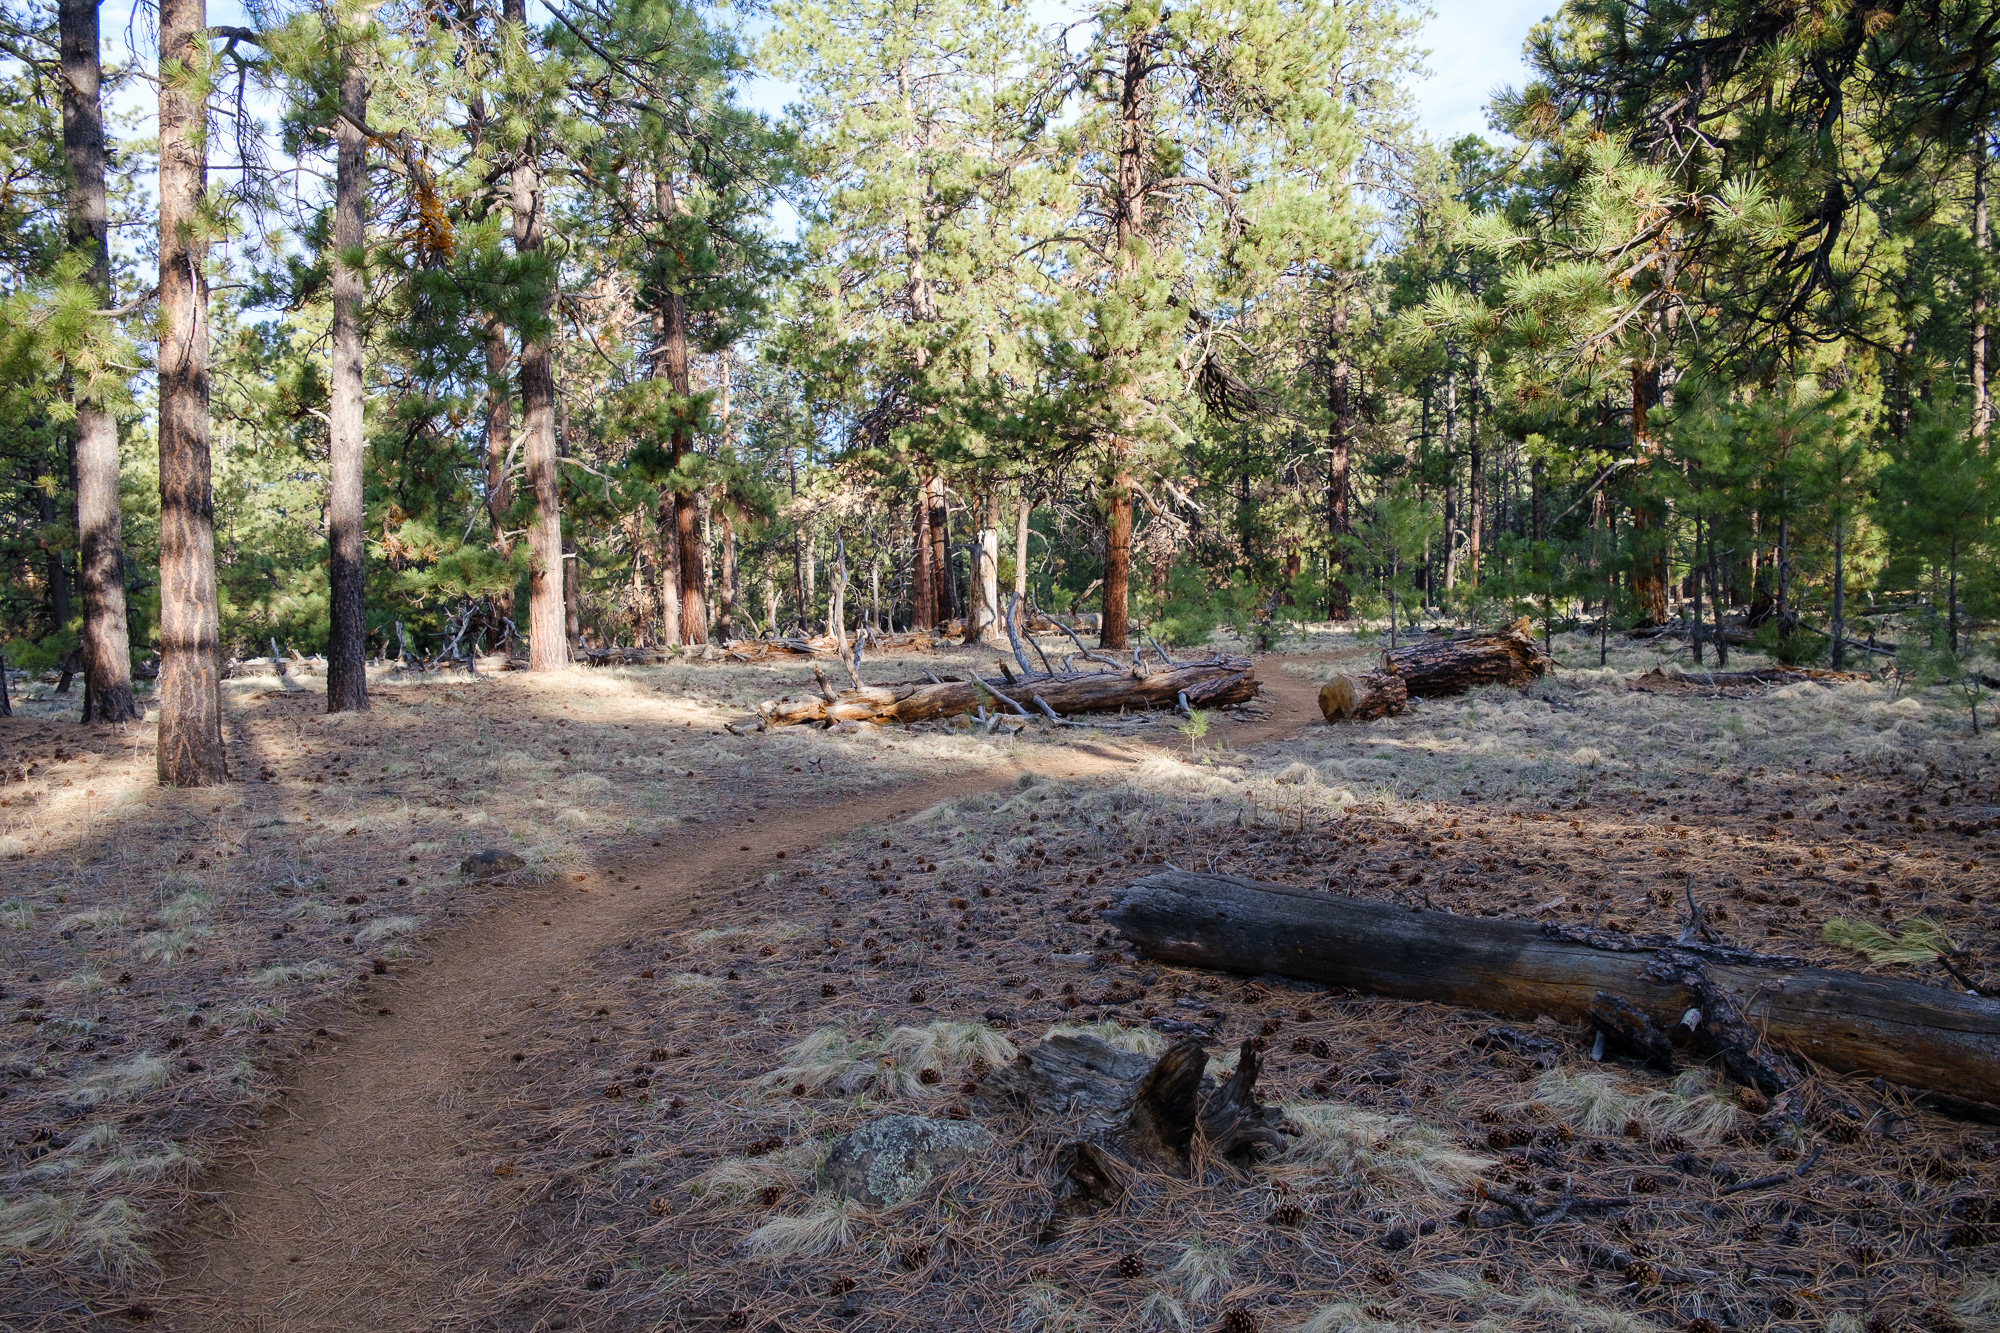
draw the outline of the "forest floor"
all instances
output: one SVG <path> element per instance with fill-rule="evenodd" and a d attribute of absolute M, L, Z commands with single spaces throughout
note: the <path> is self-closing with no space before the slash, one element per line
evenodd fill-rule
<path fill-rule="evenodd" d="M 1481 1014 L 1157 966 L 1126 957 L 1095 915 L 1107 885 L 1161 863 L 1434 907 L 1649 931 L 1677 926 L 1688 877 L 1731 942 L 1864 968 L 1818 935 L 1829 917 L 1942 924 L 1983 986 L 1997 899 L 1974 826 L 2000 815 L 2000 766 L 1953 699 L 1871 682 L 1718 692 L 1641 680 L 1652 651 L 1557 639 L 1562 670 L 1531 689 L 1428 702 L 1366 727 L 1319 726 L 1313 690 L 1374 646 L 1331 633 L 1260 660 L 1266 716 L 1219 724 L 1197 742 L 1167 727 L 995 735 L 900 731 L 730 736 L 719 724 L 807 679 L 803 665 L 702 666 L 379 682 L 372 714 L 326 718 L 315 695 L 272 679 L 229 682 L 228 736 L 239 783 L 207 793 L 155 789 L 149 731 L 87 733 L 30 701 L 0 727 L 0 1012 L 0 1312 L 20 1327 L 990 1329 L 1554 1330 L 2000 1328 L 2000 1135 L 1900 1106 L 1856 1079 L 1818 1079 L 1801 1134 L 1755 1143 L 1737 1098 L 1702 1067 L 1673 1078 L 1588 1062 L 1585 1032 L 1545 1021 L 1539 1053 L 1483 1047 Z M 1123 1203 L 1041 1240 L 1059 1121 L 989 1120 L 1000 1144 L 894 1208 L 867 1212 L 815 1192 L 813 1171 L 831 1140 L 891 1110 L 964 1115 L 963 1084 L 1058 1025 L 1150 1050 L 1172 1018 L 1206 1023 L 1218 1055 L 1259 1034 L 1270 1042 L 1265 1088 L 1305 1133 L 1257 1169 L 1144 1179 Z M 1631 1206 L 1538 1229 L 1480 1225 L 1478 1182 L 1549 1187 L 1565 1179 Z M 489 847 L 524 858 L 511 878 L 470 880 L 459 861 Z M 887 661 L 870 678 L 903 678 L 917 663 Z"/>

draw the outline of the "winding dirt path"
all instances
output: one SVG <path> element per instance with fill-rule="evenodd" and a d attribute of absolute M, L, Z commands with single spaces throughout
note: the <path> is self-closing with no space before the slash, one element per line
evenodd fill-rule
<path fill-rule="evenodd" d="M 758 876 L 777 858 L 944 800 L 1011 785 L 1025 774 L 1061 778 L 1113 773 L 1154 752 L 1142 744 L 1107 742 L 1027 747 L 1007 765 L 867 796 L 760 811 L 756 824 L 740 815 L 676 845 L 669 860 L 651 846 L 607 853 L 583 881 L 530 891 L 433 941 L 431 960 L 372 984 L 362 1010 L 293 1073 L 294 1087 L 228 1167 L 204 1183 L 219 1205 L 188 1234 L 149 1305 L 152 1327 L 180 1330 L 426 1330 L 456 1284 L 493 1257 L 477 1249 L 494 1230 L 471 1222 L 485 1209 L 466 1189 L 466 1157 L 480 1142 L 477 1121 L 505 1078 L 505 1060 L 488 1038 L 533 1001 L 561 988 L 600 951 L 686 917 L 691 901 Z M 1260 661 L 1267 718 L 1218 726 L 1213 733 L 1237 750 L 1282 737 L 1318 719 L 1315 685 Z"/>

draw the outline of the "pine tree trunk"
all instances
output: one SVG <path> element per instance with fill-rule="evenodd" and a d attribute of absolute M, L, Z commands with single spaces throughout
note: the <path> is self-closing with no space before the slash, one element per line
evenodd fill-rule
<path fill-rule="evenodd" d="M 348 51 L 339 90 L 341 116 L 336 119 L 337 160 L 331 279 L 332 314 L 329 421 L 329 486 L 327 514 L 329 544 L 330 620 L 326 681 L 328 713 L 369 709 L 365 663 L 364 365 L 359 315 L 365 292 L 365 207 L 367 82 L 352 51 Z"/>
<path fill-rule="evenodd" d="M 1104 586 L 1101 605 L 1100 647 L 1121 650 L 1128 647 L 1129 613 L 1129 592 L 1132 534 L 1132 488 L 1134 480 L 1130 468 L 1120 463 L 1108 494 L 1105 535 Z"/>
<path fill-rule="evenodd" d="M 1973 403 L 1972 435 L 1976 439 L 1984 439 L 1992 420 L 1993 413 L 1987 377 L 1988 336 L 1987 312 L 1991 303 L 1983 278 L 1974 295 L 1970 362 Z M 1987 182 L 1989 139 L 1983 131 L 1974 140 L 1973 211 L 1973 236 L 1975 249 L 1982 261 L 1989 246 Z"/>
<path fill-rule="evenodd" d="M 740 594 L 738 583 L 738 553 L 736 532 L 731 514 L 725 507 L 718 516 L 722 530 L 720 613 L 718 624 L 719 637 L 726 642 L 735 636 Z"/>
<path fill-rule="evenodd" d="M 925 481 L 920 484 L 914 507 L 914 543 L 912 573 L 913 628 L 927 630 L 936 627 L 935 584 L 930 571 L 931 532 L 929 497 L 929 482 Z"/>
<path fill-rule="evenodd" d="M 570 663 L 564 595 L 563 545 L 555 422 L 556 398 L 548 317 L 553 283 L 544 275 L 533 275 L 534 337 L 522 334 L 518 365 L 526 484 L 536 507 L 530 531 L 529 618 L 529 670 L 560 671 Z M 543 254 L 547 209 L 539 165 L 540 143 L 532 137 L 511 169 L 512 236 L 517 257 Z M 504 0 L 504 21 L 520 26 L 525 41 L 526 0 Z"/>
<path fill-rule="evenodd" d="M 563 564 L 565 623 L 565 637 L 573 655 L 583 647 L 581 616 L 581 602 L 580 564 L 574 539 L 566 539 L 564 544 Z"/>
<path fill-rule="evenodd" d="M 84 722 L 121 722 L 141 716 L 131 684 L 129 633 L 122 563 L 122 518 L 119 502 L 120 463 L 116 420 L 90 385 L 72 382 L 70 389 L 76 424 L 74 475 L 79 551 L 78 585 L 82 604 L 81 650 L 86 682 Z M 61 0 L 59 11 L 64 148 L 71 179 L 68 207 L 69 244 L 90 257 L 89 281 L 101 306 L 110 306 L 106 164 L 101 87 L 99 0 Z"/>
<path fill-rule="evenodd" d="M 1468 584 L 1476 589 L 1480 580 L 1484 522 L 1485 491 L 1482 454 L 1479 431 L 1480 381 L 1478 369 L 1478 352 L 1474 350 L 1467 413 L 1468 481 L 1466 509 L 1467 520 L 1469 571 Z"/>
<path fill-rule="evenodd" d="M 948 512 L 945 483 L 941 475 L 934 475 L 929 481 L 930 533 L 930 572 L 933 583 L 933 608 L 936 616 L 935 627 L 942 628 L 951 620 L 955 609 L 949 553 Z"/>
<path fill-rule="evenodd" d="M 228 780 L 221 731 L 219 621 L 214 553 L 209 426 L 208 292 L 204 270 L 208 242 L 201 210 L 205 189 L 205 91 L 199 71 L 204 62 L 205 0 L 162 0 L 158 7 L 158 46 L 163 64 L 176 63 L 180 70 L 159 83 L 159 345 L 158 354 L 160 530 L 160 584 L 157 773 L 161 785 L 181 787 L 220 785 Z"/>
<path fill-rule="evenodd" d="M 655 514 L 655 527 L 660 575 L 663 644 L 670 646 L 681 646 L 684 642 L 681 624 L 681 590 L 677 501 L 671 490 L 663 488 Z"/>
<path fill-rule="evenodd" d="M 699 507 L 694 496 L 681 496 L 676 515 L 681 568 L 682 606 L 681 611 L 682 629 L 686 642 L 692 646 L 708 643 L 705 555 L 706 543 L 701 528 Z"/>
<path fill-rule="evenodd" d="M 504 324 L 496 317 L 488 316 L 485 326 L 486 382 L 486 419 L 485 426 L 487 509 L 494 545 L 504 560 L 510 555 L 513 543 L 506 534 L 505 521 L 513 502 L 513 488 L 508 469 L 508 453 L 512 444 L 511 394 L 507 374 L 512 357 L 507 344 Z M 511 586 L 491 596 L 493 613 L 501 621 L 493 628 L 500 633 L 515 619 L 514 592 Z"/>

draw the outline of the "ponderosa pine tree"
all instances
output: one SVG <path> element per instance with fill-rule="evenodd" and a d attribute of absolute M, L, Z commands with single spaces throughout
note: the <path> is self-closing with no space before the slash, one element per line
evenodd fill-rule
<path fill-rule="evenodd" d="M 529 532 L 529 662 L 531 671 L 561 670 L 569 666 L 559 467 L 557 449 L 552 307 L 555 285 L 554 260 L 545 251 L 550 205 L 545 188 L 542 159 L 554 92 L 559 88 L 563 72 L 535 51 L 527 24 L 525 0 L 504 0 L 500 67 L 507 94 L 508 118 L 518 136 L 508 145 L 512 242 L 516 258 L 522 261 L 518 307 L 517 375 L 520 400 L 524 480 L 535 509 Z"/>
<path fill-rule="evenodd" d="M 112 390 L 110 367 L 94 364 L 71 366 L 70 387 L 76 444 L 74 456 L 81 625 L 79 642 L 85 675 L 84 722 L 120 723 L 141 716 L 133 694 L 124 578 L 118 424 L 108 400 Z M 98 0 L 64 0 L 58 5 L 64 148 L 70 172 L 68 191 L 69 245 L 87 257 L 86 281 L 101 308 L 111 302 L 105 138 Z"/>
<path fill-rule="evenodd" d="M 205 271 L 212 223 L 206 212 L 206 103 L 213 57 L 206 41 L 205 0 L 161 0 L 159 7 L 159 282 L 158 433 L 160 508 L 160 584 L 157 771 L 162 786 L 214 786 L 228 781 L 221 730 L 221 646 L 215 565 L 209 424 L 209 288 Z"/>
<path fill-rule="evenodd" d="M 1051 168 L 1065 180 L 1071 242 L 1052 249 L 1044 270 L 1049 296 L 1041 346 L 1059 390 L 1042 408 L 1049 435 L 1087 442 L 1096 464 L 1104 537 L 1101 644 L 1128 647 L 1134 494 L 1173 436 L 1175 416 L 1202 404 L 1227 409 L 1240 382 L 1227 366 L 1228 314 L 1284 276 L 1359 249 L 1347 181 L 1358 150 L 1339 82 L 1346 27 L 1321 0 L 1262 0 L 1222 7 L 1202 3 L 1171 9 L 1149 0 L 1095 6 L 1081 51 L 1072 57 L 1058 45 L 1039 104 Z"/>

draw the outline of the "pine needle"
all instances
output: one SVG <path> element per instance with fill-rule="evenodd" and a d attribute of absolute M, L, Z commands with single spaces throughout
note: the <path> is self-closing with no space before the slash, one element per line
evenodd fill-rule
<path fill-rule="evenodd" d="M 1903 923 L 1900 937 L 1865 921 L 1835 916 L 1822 925 L 1821 938 L 1829 943 L 1860 954 L 1872 963 L 1924 963 L 1955 952 L 1957 947 L 1940 924 L 1926 917 L 1915 917 Z"/>

